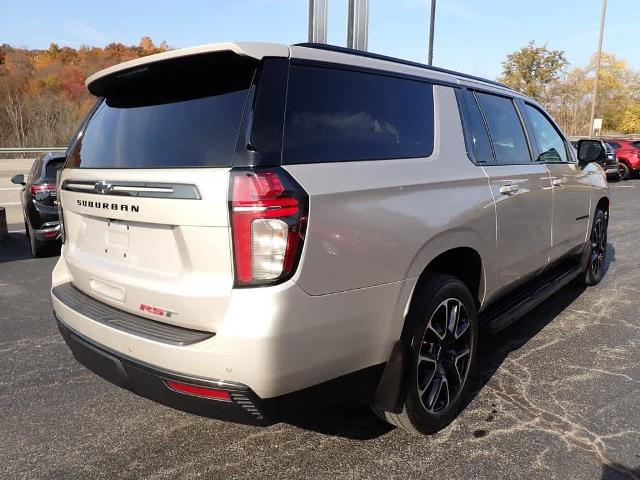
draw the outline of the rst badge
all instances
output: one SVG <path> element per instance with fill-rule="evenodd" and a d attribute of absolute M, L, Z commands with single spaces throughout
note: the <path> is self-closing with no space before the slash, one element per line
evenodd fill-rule
<path fill-rule="evenodd" d="M 168 318 L 178 315 L 178 313 L 157 307 L 145 304 L 140 304 L 139 310 L 141 311 Z"/>

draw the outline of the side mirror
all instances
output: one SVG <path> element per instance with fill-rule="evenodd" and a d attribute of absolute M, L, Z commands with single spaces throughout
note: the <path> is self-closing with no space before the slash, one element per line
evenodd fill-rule
<path fill-rule="evenodd" d="M 14 175 L 11 179 L 11 182 L 14 184 L 24 186 L 25 184 L 24 175 L 22 174 L 16 174 L 18 175 Z"/>
<path fill-rule="evenodd" d="M 604 149 L 601 142 L 597 140 L 583 140 L 578 141 L 577 149 L 578 153 L 578 159 L 579 163 L 583 164 L 587 164 L 599 160 L 604 153 Z"/>

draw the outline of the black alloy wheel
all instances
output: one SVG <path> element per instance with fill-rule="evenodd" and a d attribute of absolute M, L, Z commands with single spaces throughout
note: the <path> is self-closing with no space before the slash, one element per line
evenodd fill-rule
<path fill-rule="evenodd" d="M 618 162 L 618 175 L 620 180 L 624 180 L 628 178 L 629 178 L 631 172 L 629 166 L 622 162 Z"/>
<path fill-rule="evenodd" d="M 444 428 L 455 419 L 467 401 L 476 361 L 478 334 L 476 303 L 466 284 L 458 278 L 447 274 L 434 272 L 425 275 L 416 288 L 401 336 L 405 351 L 404 386 L 401 403 L 395 411 L 377 411 L 378 415 L 390 423 L 411 433 L 432 434 Z"/>
<path fill-rule="evenodd" d="M 601 216 L 596 218 L 594 224 L 591 235 L 591 245 L 590 268 L 594 278 L 602 277 L 606 259 L 607 237 L 607 231 L 606 218 Z"/>
<path fill-rule="evenodd" d="M 609 213 L 599 208 L 595 212 L 589 240 L 583 253 L 583 269 L 577 279 L 579 284 L 586 286 L 592 286 L 598 284 L 605 275 L 607 262 L 607 236 Z"/>
<path fill-rule="evenodd" d="M 462 302 L 456 298 L 448 298 L 440 303 L 430 318 L 422 340 L 418 357 L 417 376 L 417 387 L 420 400 L 425 410 L 432 414 L 439 414 L 445 411 L 459 395 L 469 371 L 471 347 L 471 337 L 469 317 Z"/>

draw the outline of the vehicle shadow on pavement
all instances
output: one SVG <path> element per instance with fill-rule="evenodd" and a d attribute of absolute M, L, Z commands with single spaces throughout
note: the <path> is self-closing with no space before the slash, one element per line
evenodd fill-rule
<path fill-rule="evenodd" d="M 615 463 L 612 463 L 603 465 L 602 470 L 601 480 L 610 480 L 633 479 L 640 479 L 640 467 L 632 468 L 621 464 Z"/>
<path fill-rule="evenodd" d="M 15 261 L 25 260 L 26 259 L 31 258 L 29 247 L 29 241 L 24 233 L 9 233 L 7 239 L 1 242 L 0 243 L 0 264 Z"/>
<path fill-rule="evenodd" d="M 377 417 L 368 406 L 354 402 L 349 402 L 336 405 L 321 411 L 311 416 L 286 422 L 296 427 L 328 435 L 342 437 L 354 440 L 370 440 L 381 436 L 396 428 Z"/>
<path fill-rule="evenodd" d="M 493 335 L 486 332 L 481 331 L 475 377 L 468 396 L 465 400 L 465 408 L 477 395 L 493 376 L 511 352 L 520 349 L 533 338 L 588 289 L 583 286 L 571 283 L 561 289 L 507 328 Z M 607 249 L 607 256 L 605 262 L 605 276 L 612 263 L 616 261 L 615 254 L 615 248 L 609 243 Z"/>
<path fill-rule="evenodd" d="M 29 238 L 22 232 L 18 233 L 9 233 L 7 239 L 4 241 L 0 242 L 0 264 L 30 259 L 32 258 L 30 250 Z M 58 242 L 47 245 L 46 257 L 58 256 L 60 253 L 60 246 Z"/>
<path fill-rule="evenodd" d="M 586 291 L 586 287 L 570 284 L 560 290 L 506 329 L 493 335 L 481 332 L 475 378 L 472 383 L 470 391 L 464 401 L 464 409 L 468 406 L 498 370 L 510 352 L 520 349 L 550 323 L 582 294 Z M 386 434 L 394 428 L 376 416 L 369 407 L 354 402 L 337 405 L 305 418 L 287 422 L 297 427 L 329 435 L 343 437 L 356 440 L 370 440 Z M 607 248 L 607 257 L 604 274 L 615 260 L 615 249 L 610 243 Z M 614 476 L 606 477 L 602 478 L 618 478 Z M 613 470 L 613 474 L 620 475 Z"/>

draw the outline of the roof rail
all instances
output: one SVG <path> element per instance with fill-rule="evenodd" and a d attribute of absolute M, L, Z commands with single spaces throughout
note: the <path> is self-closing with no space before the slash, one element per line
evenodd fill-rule
<path fill-rule="evenodd" d="M 501 87 L 513 91 L 513 89 L 499 82 L 455 71 L 411 61 L 388 56 L 349 48 L 326 44 L 306 42 L 294 44 L 294 46 L 298 46 L 342 53 L 360 56 L 374 59 L 383 60 L 400 64 L 412 66 L 442 73 L 449 74 L 472 80 L 478 81 Z"/>

